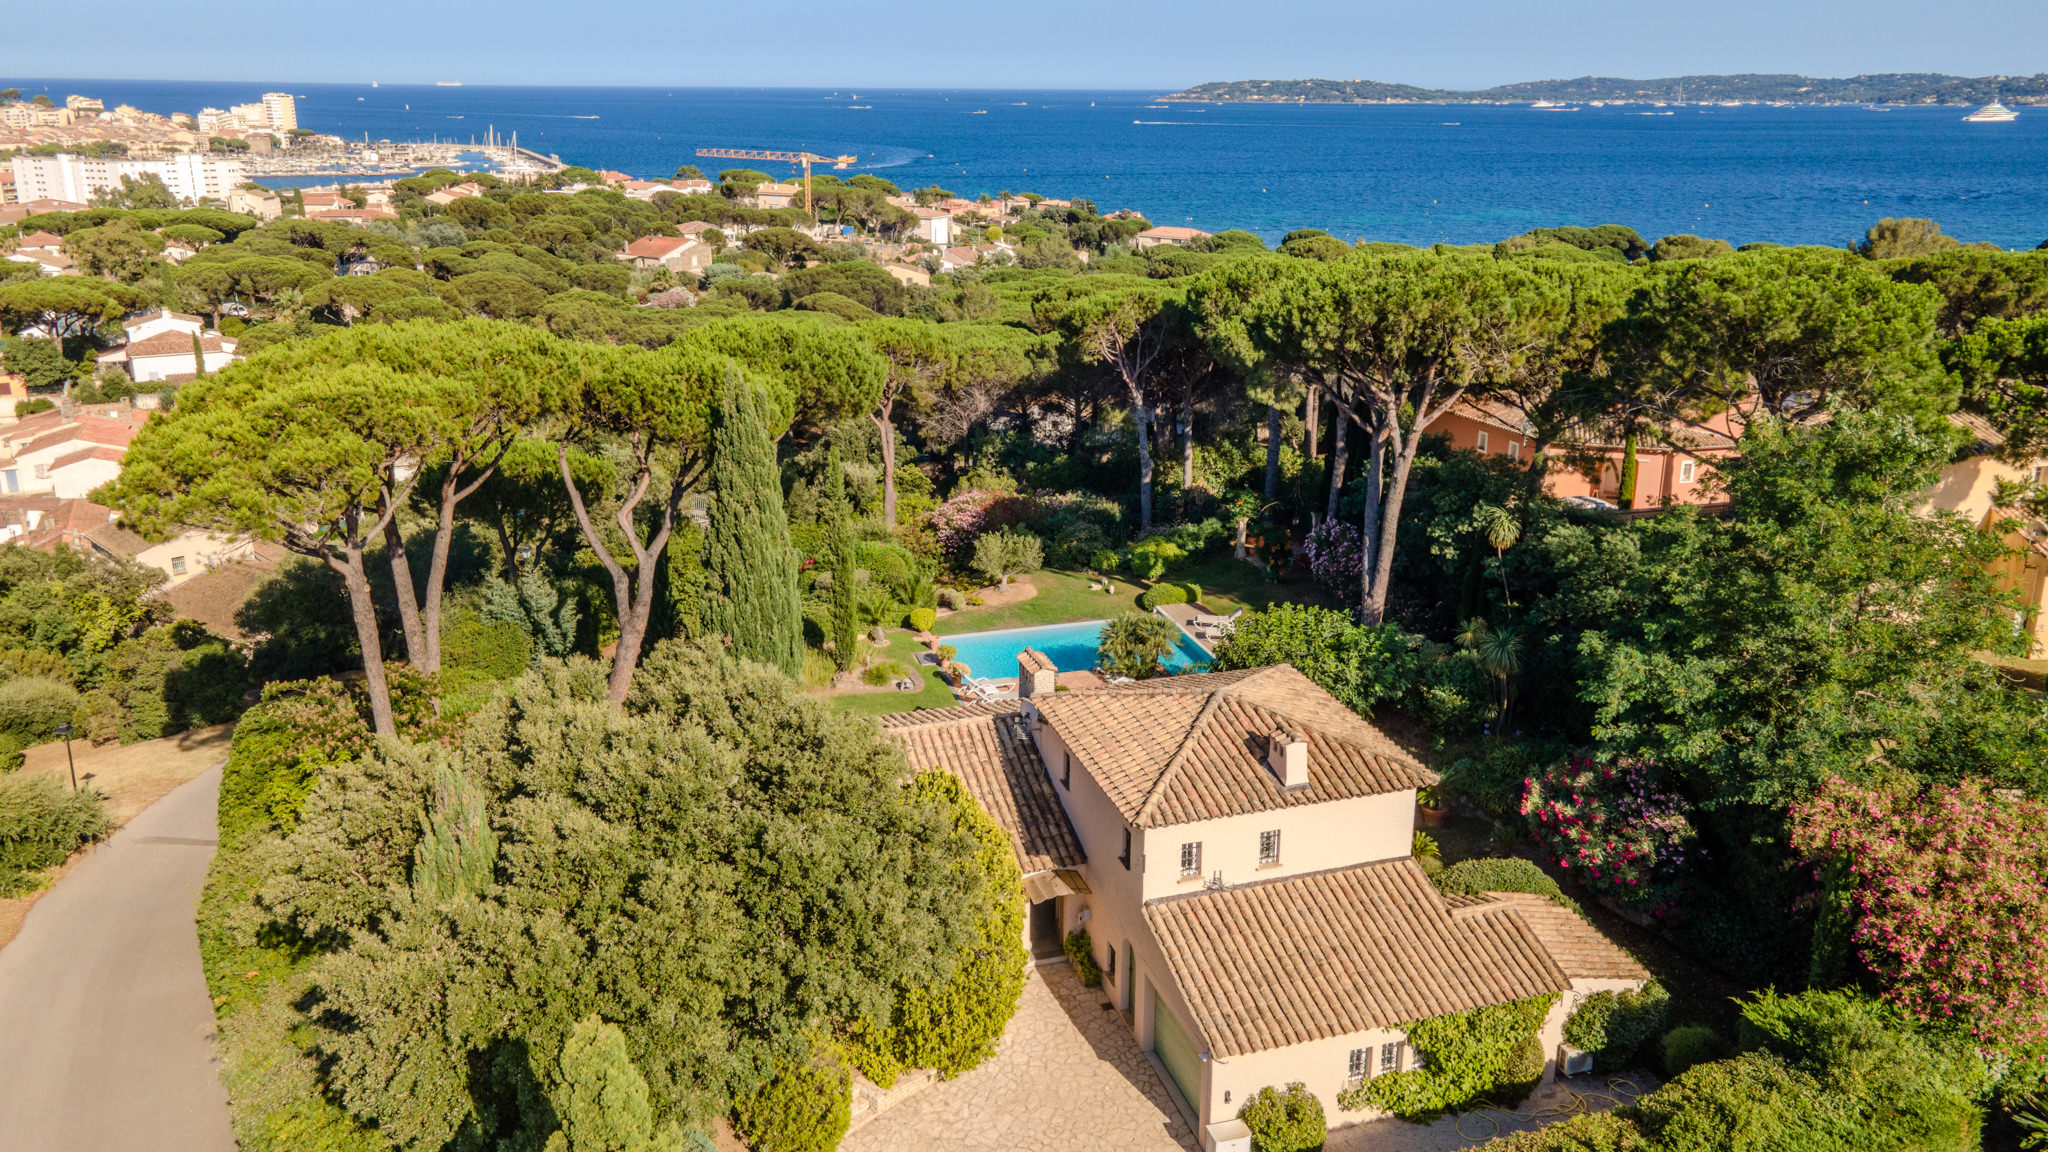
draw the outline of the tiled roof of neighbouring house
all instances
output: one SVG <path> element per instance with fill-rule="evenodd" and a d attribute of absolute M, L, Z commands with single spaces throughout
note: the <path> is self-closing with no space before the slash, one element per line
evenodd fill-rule
<path fill-rule="evenodd" d="M 1509 906 L 1522 918 L 1566 976 L 1573 979 L 1649 979 L 1649 971 L 1577 913 L 1546 896 L 1526 893 L 1482 893 L 1480 908 L 1488 904 Z M 1454 913 L 1454 917 L 1475 914 L 1470 909 Z"/>
<path fill-rule="evenodd" d="M 1025 874 L 1079 866 L 1086 857 L 1055 793 L 1034 741 L 1025 730 L 1018 701 L 1011 700 L 913 712 L 883 717 L 884 732 L 901 744 L 913 770 L 945 770 L 957 775 L 991 818 L 1011 835 L 1019 864 Z"/>
<path fill-rule="evenodd" d="M 1155 827 L 1416 788 L 1434 783 L 1437 777 L 1393 741 L 1288 664 L 1256 669 L 1166 677 L 1123 686 L 1037 697 L 1040 710 L 1130 823 Z M 1308 785 L 1285 789 L 1264 761 L 1265 737 L 1281 730 L 1300 733 L 1308 739 Z"/>
<path fill-rule="evenodd" d="M 1455 915 L 1412 860 L 1406 858 L 1155 900 L 1144 913 L 1213 1055 L 1221 1058 L 1385 1027 L 1568 989 L 1568 976 L 1514 904 L 1498 903 L 1468 908 Z"/>

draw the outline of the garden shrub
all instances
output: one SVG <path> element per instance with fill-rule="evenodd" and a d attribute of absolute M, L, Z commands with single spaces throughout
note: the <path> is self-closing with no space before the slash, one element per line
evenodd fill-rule
<path fill-rule="evenodd" d="M 43 649 L 16 647 L 0 651 L 0 680 L 22 677 L 38 677 L 75 687 L 75 673 L 70 663 L 59 653 Z"/>
<path fill-rule="evenodd" d="M 1560 1123 L 1499 1137 L 1479 1146 L 1477 1152 L 1650 1152 L 1650 1146 L 1638 1127 L 1629 1119 L 1611 1112 L 1577 1115 Z"/>
<path fill-rule="evenodd" d="M 950 611 L 958 611 L 966 607 L 966 596 L 962 591 L 952 588 L 939 588 L 936 593 L 938 605 Z"/>
<path fill-rule="evenodd" d="M 1262 611 L 1245 612 L 1216 653 L 1215 670 L 1237 670 L 1287 662 L 1354 711 L 1370 716 L 1374 705 L 1403 696 L 1413 687 L 1416 668 L 1413 639 L 1393 625 L 1361 626 L 1354 624 L 1346 612 L 1282 602 Z"/>
<path fill-rule="evenodd" d="M 1188 558 L 1187 551 L 1166 537 L 1154 536 L 1133 544 L 1127 550 L 1122 564 L 1132 575 L 1147 581 L 1156 581 L 1170 569 L 1184 563 Z"/>
<path fill-rule="evenodd" d="M 1434 730 L 1447 735 L 1468 735 L 1486 730 L 1498 713 L 1496 685 L 1476 660 L 1461 658 L 1455 653 L 1436 645 L 1423 645 L 1417 687 L 1418 703 L 1423 716 Z"/>
<path fill-rule="evenodd" d="M 910 610 L 907 614 L 907 623 L 909 628 L 920 633 L 929 633 L 936 623 L 936 611 L 932 608 L 918 607 Z"/>
<path fill-rule="evenodd" d="M 1462 1109 L 1502 1087 L 1524 1041 L 1537 1035 L 1556 995 L 1547 995 L 1455 1013 L 1404 1025 L 1410 1043 L 1427 1055 L 1426 1067 L 1373 1077 L 1343 1090 L 1338 1104 L 1346 1110 L 1375 1110 L 1393 1113 L 1405 1119 L 1426 1122 L 1445 1112 Z"/>
<path fill-rule="evenodd" d="M 242 712 L 246 681 L 246 660 L 225 641 L 189 619 L 155 627 L 114 646 L 104 657 L 100 684 L 84 697 L 81 727 L 96 744 L 117 740 L 125 744 L 168 736 L 193 728 L 231 721 Z"/>
<path fill-rule="evenodd" d="M 957 657 L 958 650 L 955 645 L 948 643 L 941 643 L 936 650 L 936 654 L 942 662 L 951 662 Z"/>
<path fill-rule="evenodd" d="M 1139 597 L 1138 603 L 1141 608 L 1150 611 L 1164 605 L 1187 603 L 1187 593 L 1180 585 L 1169 583 L 1160 583 L 1149 589 Z"/>
<path fill-rule="evenodd" d="M 1565 1042 L 1594 1056 L 1597 1071 L 1618 1071 L 1633 1067 L 1647 1054 L 1650 1043 L 1664 1031 L 1670 1010 L 1670 996 L 1654 980 L 1638 990 L 1602 991 L 1587 995 L 1574 1009 L 1564 1024 Z"/>
<path fill-rule="evenodd" d="M 1540 1084 L 1547 1062 L 1544 1047 L 1537 1036 L 1531 1035 L 1523 1039 L 1516 1047 L 1501 1072 L 1494 1091 L 1489 1094 L 1489 1099 L 1499 1106 L 1513 1108 L 1526 1099 Z"/>
<path fill-rule="evenodd" d="M 1093 557 L 1108 550 L 1111 541 L 1107 533 L 1092 521 L 1083 520 L 1065 524 L 1053 530 L 1048 560 L 1056 567 L 1076 569 L 1092 566 Z"/>
<path fill-rule="evenodd" d="M 1537 741 L 1489 741 L 1467 754 L 1456 757 L 1442 774 L 1441 788 L 1446 793 L 1469 803 L 1493 819 L 1519 818 L 1525 780 L 1539 771 L 1539 765 L 1563 758 L 1562 750 L 1549 755 L 1549 746 Z"/>
<path fill-rule="evenodd" d="M 464 606 L 453 611 L 443 623 L 441 640 L 444 675 L 451 678 L 462 677 L 478 680 L 509 680 L 523 674 L 532 662 L 535 650 L 534 638 L 519 624 L 506 619 L 486 620 L 478 610 Z"/>
<path fill-rule="evenodd" d="M 1074 929 L 1066 936 L 1063 947 L 1076 973 L 1086 987 L 1096 987 L 1101 984 L 1102 972 L 1093 954 L 1091 937 L 1086 927 Z"/>
<path fill-rule="evenodd" d="M 1120 566 L 1120 561 L 1116 552 L 1106 549 L 1101 549 L 1091 554 L 1088 559 L 1088 566 L 1092 571 L 1104 575 L 1113 574 Z"/>
<path fill-rule="evenodd" d="M 806 1064 L 786 1067 L 753 1094 L 741 1098 L 734 1106 L 735 1127 L 756 1152 L 831 1152 L 845 1135 L 850 1123 L 851 1092 L 850 1077 L 844 1068 L 834 1065 Z"/>
<path fill-rule="evenodd" d="M 108 825 L 103 796 L 90 787 L 75 792 L 47 776 L 0 775 L 0 897 L 16 895 L 34 886 L 30 874 L 60 863 L 83 844 L 104 835 Z"/>
<path fill-rule="evenodd" d="M 23 676 L 0 683 L 0 770 L 19 767 L 24 749 L 56 739 L 55 728 L 76 718 L 81 704 L 81 695 L 68 685 L 40 677 Z"/>
<path fill-rule="evenodd" d="M 1527 781 L 1521 808 L 1536 838 L 1553 860 L 1594 889 L 1639 906 L 1654 906 L 1665 900 L 1666 888 L 1687 859 L 1697 832 L 1687 818 L 1685 801 L 1657 784 L 1653 767 L 1640 759 L 1598 764 L 1587 758 L 1575 757 Z"/>
<path fill-rule="evenodd" d="M 549 1138 L 544 1152 L 683 1152 L 683 1132 L 672 1122 L 658 1128 L 645 1077 L 631 1061 L 622 1030 L 592 1013 L 578 1022 L 570 1031 L 559 1057 L 560 1081 L 549 1094 L 550 1109 L 560 1127 Z"/>
<path fill-rule="evenodd" d="M 1483 892 L 1507 892 L 1543 895 L 1559 906 L 1570 909 L 1583 917 L 1584 913 L 1576 901 L 1565 895 L 1557 883 L 1532 862 L 1516 857 L 1501 857 L 1461 861 L 1432 876 L 1432 881 L 1445 893 L 1477 894 Z"/>
<path fill-rule="evenodd" d="M 1005 588 L 1013 576 L 1039 568 L 1043 565 L 1043 546 L 1039 538 L 1028 531 L 1004 529 L 985 533 L 974 542 L 972 569 Z"/>
<path fill-rule="evenodd" d="M 1320 1099 L 1301 1082 L 1292 1082 L 1282 1090 L 1269 1085 L 1262 1088 L 1243 1104 L 1237 1116 L 1251 1132 L 1253 1152 L 1320 1152 L 1329 1133 Z"/>
<path fill-rule="evenodd" d="M 1664 1073 L 1667 1078 L 1675 1078 L 1693 1066 L 1719 1059 L 1723 1051 L 1723 1044 L 1718 1034 L 1710 1027 L 1702 1025 L 1685 1025 L 1667 1032 L 1661 1042 L 1660 1051 Z"/>
<path fill-rule="evenodd" d="M 872 664 L 862 671 L 861 676 L 863 683 L 875 687 L 884 686 L 901 677 L 908 674 L 908 669 L 898 662 L 884 660 Z"/>
<path fill-rule="evenodd" d="M 1199 584 L 1190 582 L 1182 585 L 1185 596 L 1185 603 L 1197 604 L 1201 601 L 1203 590 Z"/>
<path fill-rule="evenodd" d="M 1022 995 L 1028 959 L 1022 940 L 1025 914 L 1020 875 L 1009 836 L 986 813 L 958 777 L 949 772 L 927 770 L 913 779 L 913 791 L 944 803 L 951 810 L 955 827 L 972 836 L 977 844 L 972 866 L 985 880 L 981 893 L 986 906 L 974 938 L 957 958 L 951 977 L 939 984 L 911 982 L 897 988 L 894 1018 L 886 1027 L 863 1021 L 850 1030 L 845 1048 L 853 1061 L 873 1082 L 886 1087 L 903 1067 L 929 1068 L 947 1080 L 977 1066 L 994 1054 L 997 1044 Z"/>

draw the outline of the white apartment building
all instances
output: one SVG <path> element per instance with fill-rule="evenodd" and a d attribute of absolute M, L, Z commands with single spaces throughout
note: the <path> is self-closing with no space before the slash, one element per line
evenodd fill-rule
<path fill-rule="evenodd" d="M 68 154 L 52 156 L 15 156 L 12 161 L 17 195 L 23 202 L 45 198 L 86 204 L 101 190 L 120 187 L 123 175 L 132 179 L 155 174 L 179 200 L 223 199 L 245 180 L 240 160 L 197 154 L 176 154 L 157 159 L 89 158 Z"/>
<path fill-rule="evenodd" d="M 275 92 L 262 94 L 261 102 L 265 112 L 265 119 L 268 127 L 281 132 L 287 132 L 298 127 L 294 97 L 290 93 Z"/>

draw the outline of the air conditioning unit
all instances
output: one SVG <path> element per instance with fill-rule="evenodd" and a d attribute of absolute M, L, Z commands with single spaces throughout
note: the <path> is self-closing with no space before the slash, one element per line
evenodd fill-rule
<path fill-rule="evenodd" d="M 1583 1052 L 1567 1044 L 1561 1044 L 1558 1049 L 1557 1065 L 1562 1076 L 1573 1076 L 1591 1072 L 1593 1068 L 1593 1058 L 1591 1054 Z"/>

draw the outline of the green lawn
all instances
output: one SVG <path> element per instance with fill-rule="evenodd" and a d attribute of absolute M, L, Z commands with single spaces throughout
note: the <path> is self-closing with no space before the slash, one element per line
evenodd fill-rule
<path fill-rule="evenodd" d="M 920 708 L 952 707 L 957 702 L 951 691 L 930 666 L 925 666 L 920 670 L 925 682 L 924 689 L 914 694 L 889 690 L 831 696 L 826 699 L 835 709 L 859 715 L 876 716 L 909 711 Z"/>
<path fill-rule="evenodd" d="M 1267 580 L 1263 572 L 1248 562 L 1235 559 L 1227 548 L 1201 562 L 1175 571 L 1167 578 L 1175 582 L 1198 584 L 1202 590 L 1202 605 L 1216 614 L 1226 615 L 1238 609 L 1261 610 L 1281 602 L 1321 604 L 1325 601 L 1318 588 L 1306 583 L 1277 583 Z"/>
<path fill-rule="evenodd" d="M 1106 618 L 1136 610 L 1136 598 L 1145 586 L 1119 579 L 1114 595 L 1088 590 L 1090 578 L 1084 574 L 1042 569 L 1027 576 L 1039 591 L 1031 600 L 1000 607 L 971 607 L 951 614 L 937 622 L 934 632 L 943 635 L 1025 627 Z"/>

